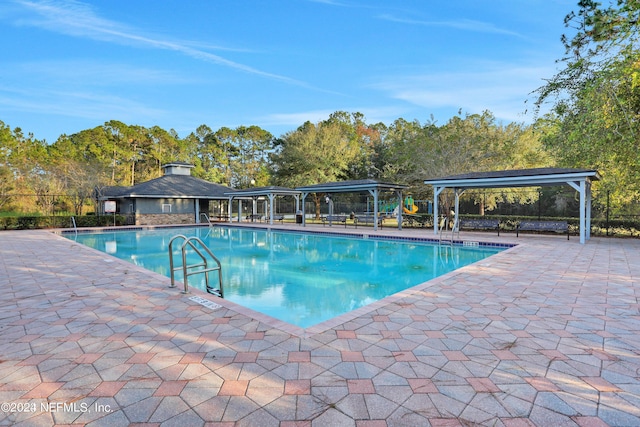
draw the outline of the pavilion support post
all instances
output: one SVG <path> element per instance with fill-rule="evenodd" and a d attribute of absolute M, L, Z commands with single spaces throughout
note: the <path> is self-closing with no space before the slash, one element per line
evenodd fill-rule
<path fill-rule="evenodd" d="M 307 197 L 309 193 L 307 192 L 303 192 L 302 195 L 302 210 L 301 208 L 302 216 L 302 226 L 305 227 L 306 227 L 306 222 L 305 203 L 306 197 Z M 297 216 L 297 211 L 296 214 Z"/>
<path fill-rule="evenodd" d="M 401 230 L 402 228 L 402 220 L 403 222 L 402 213 L 403 213 L 402 206 L 403 200 L 402 191 L 397 189 L 396 193 L 398 200 L 398 214 L 397 218 L 398 224 L 398 229 Z"/>
<path fill-rule="evenodd" d="M 452 232 L 455 231 L 458 226 L 459 222 L 459 203 L 460 195 L 466 190 L 458 188 L 455 188 L 454 191 L 455 195 L 454 210 L 454 222 L 452 228 Z"/>
<path fill-rule="evenodd" d="M 269 195 L 268 193 L 269 203 L 269 211 L 270 225 L 273 225 L 274 211 L 274 200 L 276 196 L 274 194 L 270 193 Z"/>
<path fill-rule="evenodd" d="M 579 229 L 580 243 L 585 245 L 586 239 L 587 220 L 587 216 L 586 209 L 587 211 L 586 192 L 587 194 L 586 185 L 586 180 L 582 180 L 577 182 L 569 181 L 566 183 L 579 192 L 579 203 L 580 207 L 579 218 Z"/>
<path fill-rule="evenodd" d="M 374 231 L 378 231 L 378 220 L 377 222 L 378 216 L 378 190 L 376 189 L 368 189 L 369 193 L 373 195 L 374 201 L 374 224 L 373 222 Z"/>
<path fill-rule="evenodd" d="M 439 208 L 438 201 L 440 193 L 447 187 L 441 186 L 434 186 L 434 199 L 433 208 L 434 234 L 437 235 L 438 233 L 438 222 Z"/>
<path fill-rule="evenodd" d="M 592 203 L 591 182 L 587 181 L 586 184 L 586 236 L 586 240 L 590 240 L 591 234 L 591 217 Z"/>
<path fill-rule="evenodd" d="M 227 211 L 228 215 L 228 222 L 232 222 L 232 215 L 233 211 L 232 206 L 234 197 L 233 196 L 229 196 Z"/>
<path fill-rule="evenodd" d="M 586 181 L 580 181 L 580 243 L 585 245 L 586 239 L 586 231 L 587 227 L 586 214 Z"/>

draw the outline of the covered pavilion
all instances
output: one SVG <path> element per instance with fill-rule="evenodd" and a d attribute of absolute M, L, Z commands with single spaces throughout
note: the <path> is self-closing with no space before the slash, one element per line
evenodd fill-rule
<path fill-rule="evenodd" d="M 374 200 L 373 206 L 374 206 L 373 216 L 377 218 L 379 213 L 378 204 L 380 193 L 384 191 L 393 192 L 396 196 L 398 200 L 398 206 L 402 207 L 402 190 L 408 187 L 405 185 L 380 182 L 372 179 L 365 179 L 363 180 L 355 180 L 318 184 L 296 188 L 302 195 L 302 210 L 303 226 L 306 226 L 305 204 L 305 200 L 308 195 L 312 193 L 323 193 L 327 194 L 340 193 L 358 193 L 367 192 L 373 196 Z M 398 208 L 398 229 L 402 229 L 402 209 Z M 378 224 L 376 220 L 373 223 L 374 230 L 378 230 Z"/>
<path fill-rule="evenodd" d="M 459 196 L 468 188 L 503 188 L 552 186 L 566 184 L 579 192 L 580 216 L 579 214 L 580 243 L 584 244 L 590 238 L 591 218 L 591 183 L 601 178 L 597 170 L 585 169 L 551 168 L 536 168 L 532 169 L 483 172 L 477 172 L 427 180 L 423 183 L 434 187 L 434 233 L 438 234 L 438 195 L 447 188 L 453 188 L 455 195 L 455 215 L 457 220 L 459 204 Z"/>
<path fill-rule="evenodd" d="M 299 210 L 300 198 L 301 192 L 290 188 L 275 186 L 269 186 L 265 187 L 260 187 L 237 190 L 225 193 L 229 200 L 228 212 L 229 222 L 232 220 L 233 199 L 244 200 L 249 199 L 253 201 L 252 206 L 252 213 L 254 216 L 257 212 L 257 202 L 259 198 L 267 198 L 269 202 L 268 215 L 270 224 L 273 225 L 274 217 L 274 202 L 277 197 L 282 196 L 291 196 L 295 198 L 296 204 L 296 211 Z M 238 221 L 240 221 L 242 216 L 240 201 L 238 204 Z"/>

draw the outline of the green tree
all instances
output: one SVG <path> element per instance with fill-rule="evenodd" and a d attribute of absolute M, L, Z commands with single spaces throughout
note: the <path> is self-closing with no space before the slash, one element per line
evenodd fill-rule
<path fill-rule="evenodd" d="M 158 126 L 154 126 L 146 130 L 146 140 L 147 142 L 146 151 L 140 161 L 139 175 L 141 182 L 158 177 L 162 175 L 162 166 L 168 163 L 176 161 L 185 162 L 191 162 L 192 157 L 195 150 L 190 147 L 188 139 L 181 140 L 173 129 L 168 131 Z"/>
<path fill-rule="evenodd" d="M 234 187 L 243 188 L 253 185 L 258 186 L 263 186 L 267 185 L 270 179 L 269 160 L 269 154 L 273 149 L 273 136 L 267 131 L 257 126 L 240 126 L 235 131 L 235 146 L 237 147 L 239 155 L 231 163 L 233 174 Z"/>
<path fill-rule="evenodd" d="M 195 166 L 194 175 L 212 182 L 228 184 L 226 179 L 225 171 L 229 168 L 226 154 L 223 145 L 209 126 L 203 124 L 198 127 L 195 132 L 191 133 L 186 139 L 192 145 L 196 147 L 193 157 L 193 162 Z"/>
<path fill-rule="evenodd" d="M 14 189 L 13 181 L 13 175 L 9 167 L 4 165 L 0 165 L 0 211 L 2 211 L 5 207 L 9 206 L 13 199 L 13 195 L 12 193 Z"/>
<path fill-rule="evenodd" d="M 365 117 L 361 112 L 349 113 L 342 111 L 337 111 L 332 113 L 326 122 L 335 124 L 341 127 L 344 137 L 357 146 L 357 153 L 349 166 L 346 174 L 346 178 L 355 180 L 360 179 L 381 179 L 384 166 L 382 160 L 382 156 L 380 151 L 384 149 L 383 139 L 386 132 L 386 126 L 381 123 L 370 125 L 366 123 Z"/>
<path fill-rule="evenodd" d="M 386 170 L 388 178 L 410 185 L 408 191 L 416 198 L 432 199 L 432 189 L 421 184 L 426 179 L 475 172 L 549 166 L 551 159 L 543 153 L 541 142 L 531 127 L 512 123 L 506 126 L 496 122 L 495 117 L 490 112 L 486 111 L 481 114 L 453 117 L 445 125 L 438 127 L 433 120 L 421 125 L 418 121 L 410 122 L 398 118 L 388 130 L 387 139 L 389 143 L 388 156 L 390 160 Z M 531 202 L 530 193 L 507 189 L 499 193 L 488 193 L 483 190 L 467 190 L 463 196 L 478 205 L 479 213 L 484 214 L 486 209 L 492 209 L 501 201 L 518 202 Z M 446 193 L 444 203 L 449 208 L 453 202 L 453 194 Z"/>
<path fill-rule="evenodd" d="M 287 132 L 279 142 L 278 151 L 272 155 L 273 169 L 273 180 L 275 184 L 294 188 L 299 186 L 338 181 L 347 178 L 350 166 L 358 154 L 358 144 L 349 132 L 348 128 L 333 119 L 316 124 L 307 122 L 294 131 Z M 313 198 L 316 208 L 316 218 L 320 216 L 322 194 L 314 194 Z"/>
<path fill-rule="evenodd" d="M 552 103 L 552 111 L 541 120 L 549 126 L 544 139 L 546 147 L 558 161 L 559 165 L 569 167 L 596 168 L 603 173 L 603 181 L 594 187 L 594 194 L 604 190 L 611 193 L 612 208 L 620 209 L 640 198 L 640 101 L 640 64 L 638 19 L 640 15 L 640 3 L 636 0 L 621 0 L 605 5 L 589 0 L 583 0 L 578 3 L 578 10 L 569 14 L 565 19 L 566 26 L 573 32 L 573 36 L 562 36 L 567 55 L 560 60 L 564 68 L 537 91 L 536 104 L 539 108 L 547 103 Z"/>

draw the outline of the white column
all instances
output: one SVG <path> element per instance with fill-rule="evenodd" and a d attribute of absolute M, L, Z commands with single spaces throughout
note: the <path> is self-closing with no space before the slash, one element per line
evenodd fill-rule
<path fill-rule="evenodd" d="M 434 225 L 434 234 L 437 235 L 438 233 L 438 198 L 439 194 L 447 187 L 441 186 L 434 186 L 434 203 L 433 207 Z"/>
<path fill-rule="evenodd" d="M 402 228 L 402 215 L 403 211 L 402 208 L 403 204 L 402 195 L 402 190 L 395 191 L 398 198 L 398 215 L 397 219 L 398 223 L 398 229 L 401 230 Z"/>
<path fill-rule="evenodd" d="M 306 219 L 305 206 L 305 202 L 306 198 L 309 193 L 305 192 L 303 193 L 302 194 L 302 207 L 301 212 L 302 210 L 302 223 L 303 227 L 306 227 Z M 297 211 L 296 214 L 297 216 Z"/>
<path fill-rule="evenodd" d="M 584 181 L 580 181 L 580 243 L 585 245 L 586 239 L 586 230 L 587 226 L 586 222 L 586 181 L 582 180 Z"/>
<path fill-rule="evenodd" d="M 271 193 L 268 194 L 269 200 L 269 209 L 270 225 L 273 225 L 274 209 L 273 204 L 274 206 L 274 201 L 275 195 Z"/>
<path fill-rule="evenodd" d="M 586 209 L 586 239 L 590 241 L 591 233 L 591 214 L 592 206 L 591 204 L 592 202 L 591 183 L 589 180 L 586 184 L 586 204 L 587 202 Z"/>
<path fill-rule="evenodd" d="M 587 216 L 586 212 L 587 208 L 587 197 L 586 180 L 582 180 L 577 182 L 567 181 L 567 184 L 579 192 L 580 197 L 579 200 L 579 227 L 580 243 L 584 245 L 586 240 Z"/>

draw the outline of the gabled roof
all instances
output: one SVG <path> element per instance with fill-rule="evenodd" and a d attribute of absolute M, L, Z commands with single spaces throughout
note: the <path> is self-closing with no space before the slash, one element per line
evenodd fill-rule
<path fill-rule="evenodd" d="M 116 198 L 188 198 L 211 199 L 223 199 L 227 198 L 226 193 L 234 191 L 233 188 L 214 183 L 187 175 L 166 175 L 155 179 L 129 187 L 104 187 L 101 192 L 101 199 Z"/>
<path fill-rule="evenodd" d="M 95 190 L 97 193 L 100 200 L 107 198 L 107 195 L 111 197 L 120 197 L 121 194 L 125 194 L 132 187 L 124 186 L 105 186 Z"/>

